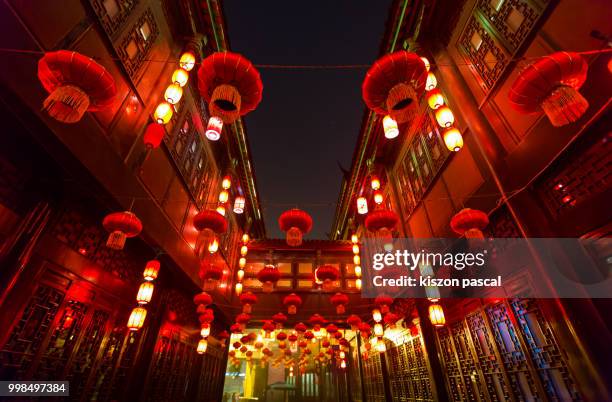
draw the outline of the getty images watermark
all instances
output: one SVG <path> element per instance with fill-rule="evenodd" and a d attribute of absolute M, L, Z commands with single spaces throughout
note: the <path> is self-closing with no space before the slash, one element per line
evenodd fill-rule
<path fill-rule="evenodd" d="M 541 238 L 537 239 L 437 239 L 395 239 L 391 240 L 365 239 L 361 247 L 363 275 L 362 297 L 374 297 L 383 294 L 409 298 L 422 297 L 470 297 L 601 298 L 612 297 L 612 259 L 604 253 L 612 248 L 612 240 L 608 238 L 596 239 Z"/>

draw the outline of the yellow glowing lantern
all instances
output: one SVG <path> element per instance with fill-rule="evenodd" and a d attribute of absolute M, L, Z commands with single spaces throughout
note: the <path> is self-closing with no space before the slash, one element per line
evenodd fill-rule
<path fill-rule="evenodd" d="M 219 202 L 224 204 L 227 203 L 227 202 L 229 198 L 229 192 L 226 190 L 222 190 L 219 194 L 218 201 L 219 199 Z"/>
<path fill-rule="evenodd" d="M 382 204 L 384 200 L 384 198 L 382 192 L 379 191 L 375 191 L 374 194 L 374 202 L 378 205 Z"/>
<path fill-rule="evenodd" d="M 376 343 L 376 350 L 381 353 L 384 353 L 386 350 L 386 346 L 383 339 L 379 337 Z"/>
<path fill-rule="evenodd" d="M 454 122 L 454 116 L 450 108 L 449 108 L 445 106 L 438 108 L 435 113 L 435 116 L 438 123 L 441 127 L 447 128 L 452 126 Z"/>
<path fill-rule="evenodd" d="M 160 124 L 167 124 L 171 120 L 173 113 L 173 108 L 171 104 L 167 102 L 161 102 L 156 108 L 154 112 L 154 117 L 156 122 Z"/>
<path fill-rule="evenodd" d="M 444 105 L 444 100 L 443 96 L 439 90 L 435 89 L 434 89 L 427 94 L 427 100 L 428 104 L 431 109 L 435 110 L 439 108 Z"/>
<path fill-rule="evenodd" d="M 237 279 L 238 281 L 242 281 L 242 280 L 244 276 L 244 270 L 241 269 L 237 271 Z"/>
<path fill-rule="evenodd" d="M 160 267 L 160 262 L 156 260 L 151 260 L 146 263 L 146 264 L 145 268 L 143 272 L 143 276 L 144 280 L 148 281 L 152 281 L 156 279 L 157 278 Z"/>
<path fill-rule="evenodd" d="M 214 141 L 219 140 L 221 135 L 223 126 L 223 122 L 221 118 L 214 116 L 209 118 L 205 135 L 209 140 Z"/>
<path fill-rule="evenodd" d="M 250 241 L 250 238 L 248 234 L 246 233 L 244 233 L 241 238 L 242 242 L 246 244 L 247 243 Z"/>
<path fill-rule="evenodd" d="M 455 128 L 450 128 L 444 132 L 443 137 L 445 143 L 448 149 L 455 152 L 459 151 L 463 146 L 464 142 L 461 134 L 459 130 Z"/>
<path fill-rule="evenodd" d="M 355 274 L 358 278 L 361 277 L 362 273 L 362 269 L 360 265 L 356 265 L 354 269 Z"/>
<path fill-rule="evenodd" d="M 391 117 L 391 116 L 387 115 L 383 118 L 383 124 L 384 134 L 387 139 L 391 139 L 396 138 L 399 134 L 399 130 L 397 122 Z"/>
<path fill-rule="evenodd" d="M 245 245 L 243 245 L 240 250 L 241 257 L 242 256 L 246 256 L 248 252 L 248 247 Z"/>
<path fill-rule="evenodd" d="M 376 323 L 374 326 L 373 331 L 374 335 L 380 337 L 384 335 L 384 329 L 381 323 Z"/>
<path fill-rule="evenodd" d="M 197 347 L 197 353 L 199 354 L 203 354 L 205 353 L 207 349 L 208 343 L 206 339 L 201 339 L 198 344 Z"/>
<path fill-rule="evenodd" d="M 368 213 L 368 208 L 367 199 L 364 197 L 359 197 L 357 200 L 357 209 L 358 213 L 363 215 Z"/>
<path fill-rule="evenodd" d="M 373 175 L 371 178 L 371 186 L 372 190 L 379 190 L 381 186 L 381 184 L 380 179 L 376 176 Z"/>
<path fill-rule="evenodd" d="M 206 324 L 201 328 L 201 333 L 200 333 L 203 338 L 205 338 L 209 336 L 210 334 L 210 325 Z"/>
<path fill-rule="evenodd" d="M 359 245 L 355 244 L 353 244 L 352 249 L 353 253 L 355 254 L 359 254 L 360 250 Z"/>
<path fill-rule="evenodd" d="M 174 70 L 171 81 L 172 80 L 173 83 L 183 87 L 184 87 L 188 81 L 189 77 L 189 75 L 187 71 L 181 68 Z"/>
<path fill-rule="evenodd" d="M 344 360 L 342 360 L 340 366 L 342 369 L 346 368 L 346 361 Z"/>
<path fill-rule="evenodd" d="M 191 71 L 194 67 L 195 66 L 196 58 L 194 54 L 190 52 L 186 52 L 181 55 L 181 56 L 179 60 L 179 66 L 183 69 L 187 71 Z"/>
<path fill-rule="evenodd" d="M 442 308 L 443 307 L 438 304 L 431 304 L 429 307 L 429 317 L 432 324 L 433 325 L 437 327 L 441 327 L 445 325 L 445 319 L 444 312 Z"/>
<path fill-rule="evenodd" d="M 172 84 L 167 87 L 167 88 L 164 94 L 164 97 L 167 102 L 174 105 L 178 103 L 182 97 L 183 93 L 183 88 L 176 84 Z"/>
<path fill-rule="evenodd" d="M 244 268 L 246 265 L 246 258 L 242 257 L 239 260 L 239 266 L 240 268 Z"/>
<path fill-rule="evenodd" d="M 235 292 L 237 296 L 240 296 L 242 292 L 243 288 L 243 287 L 242 283 L 236 283 L 235 288 Z"/>
<path fill-rule="evenodd" d="M 422 60 L 425 66 L 427 72 L 428 71 L 429 73 L 430 69 L 430 64 L 429 60 L 425 57 L 421 57 L 420 59 Z"/>
<path fill-rule="evenodd" d="M 382 315 L 380 310 L 378 309 L 373 309 L 372 312 L 373 321 L 378 322 L 382 321 Z"/>
<path fill-rule="evenodd" d="M 144 323 L 147 313 L 146 309 L 139 307 L 135 307 L 132 311 L 128 320 L 127 326 L 130 331 L 136 331 L 142 327 Z"/>
<path fill-rule="evenodd" d="M 213 254 L 217 252 L 219 247 L 219 244 L 217 239 L 216 238 L 209 244 L 208 249 L 209 253 Z"/>
<path fill-rule="evenodd" d="M 238 196 L 235 198 L 233 210 L 235 214 L 241 214 L 244 212 L 245 204 L 245 197 L 241 196 Z"/>
<path fill-rule="evenodd" d="M 353 259 L 353 263 L 356 265 L 360 265 L 361 259 L 360 261 L 360 256 L 358 255 L 354 255 Z"/>
<path fill-rule="evenodd" d="M 359 239 L 357 235 L 355 234 L 354 233 L 351 237 L 351 242 L 354 243 L 358 243 Z"/>
<path fill-rule="evenodd" d="M 430 91 L 437 87 L 437 80 L 435 76 L 432 72 L 429 72 L 427 76 L 425 89 L 428 91 Z"/>
<path fill-rule="evenodd" d="M 362 281 L 359 277 L 355 282 L 355 286 L 357 290 L 361 290 L 362 286 Z"/>
<path fill-rule="evenodd" d="M 137 295 L 136 299 L 138 304 L 143 305 L 147 304 L 151 301 L 154 288 L 154 287 L 153 283 L 149 282 L 145 282 L 140 285 Z"/>
<path fill-rule="evenodd" d="M 226 190 L 228 190 L 231 186 L 231 177 L 228 175 L 227 175 L 223 177 L 222 182 L 222 188 Z"/>
<path fill-rule="evenodd" d="M 222 215 L 225 216 L 226 212 L 225 206 L 221 205 L 216 208 L 216 210 L 217 212 Z"/>

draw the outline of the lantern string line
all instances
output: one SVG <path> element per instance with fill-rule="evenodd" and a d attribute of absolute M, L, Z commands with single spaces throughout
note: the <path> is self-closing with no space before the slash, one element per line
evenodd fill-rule
<path fill-rule="evenodd" d="M 320 65 L 316 64 L 310 65 L 294 65 L 272 64 L 254 64 L 255 67 L 263 69 L 296 70 L 331 70 L 354 69 L 366 69 L 372 66 L 372 64 L 356 64 Z M 37 50 L 6 48 L 0 48 L 0 53 L 6 53 L 30 55 L 43 55 L 48 52 Z M 585 56 L 608 53 L 612 53 L 612 48 L 603 48 L 584 51 L 573 52 Z M 441 63 L 430 62 L 431 66 L 475 66 L 478 64 L 469 62 Z M 179 63 L 175 60 L 148 58 L 143 58 L 142 61 L 170 64 L 177 64 Z M 546 56 L 525 56 L 509 59 L 508 62 L 517 62 L 531 60 L 535 60 Z M 106 56 L 88 56 L 95 60 L 108 60 L 122 62 L 122 58 Z M 498 61 L 484 61 L 480 64 L 494 64 Z M 201 62 L 195 62 L 194 64 L 201 64 Z"/>

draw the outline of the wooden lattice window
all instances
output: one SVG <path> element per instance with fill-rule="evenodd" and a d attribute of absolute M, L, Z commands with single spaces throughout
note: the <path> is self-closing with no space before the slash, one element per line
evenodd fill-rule
<path fill-rule="evenodd" d="M 98 17 L 103 28 L 109 37 L 113 37 L 115 33 L 119 32 L 122 26 L 126 21 L 132 11 L 139 2 L 139 0 L 90 0 L 90 3 L 94 11 Z"/>
<path fill-rule="evenodd" d="M 119 43 L 116 49 L 118 54 L 121 59 L 124 66 L 131 77 L 135 77 L 142 66 L 145 59 L 159 34 L 159 30 L 151 9 L 147 9 L 127 33 Z"/>

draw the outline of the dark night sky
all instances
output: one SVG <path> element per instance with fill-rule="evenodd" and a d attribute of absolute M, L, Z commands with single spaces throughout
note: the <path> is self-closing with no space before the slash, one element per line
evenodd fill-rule
<path fill-rule="evenodd" d="M 285 210 L 297 206 L 312 215 L 314 223 L 313 230 L 306 238 L 326 238 L 330 230 L 341 183 L 341 173 L 337 164 L 338 160 L 345 169 L 349 169 L 364 110 L 360 88 L 367 69 L 317 70 L 282 70 L 259 68 L 264 87 L 262 104 L 245 118 L 260 199 L 264 215 L 268 237 L 285 237 L 278 227 L 277 218 Z M 243 54 L 255 64 L 319 65 L 371 64 L 377 57 L 391 1 L 324 0 L 318 1 L 257 1 L 227 0 L 223 2 L 227 24 L 231 50 Z"/>

